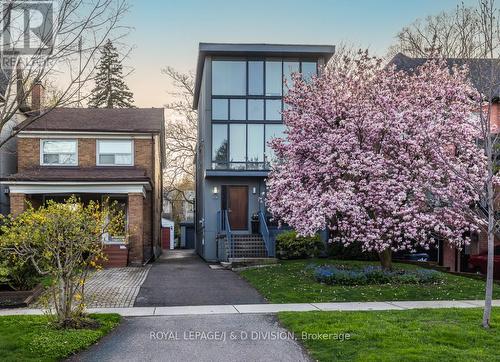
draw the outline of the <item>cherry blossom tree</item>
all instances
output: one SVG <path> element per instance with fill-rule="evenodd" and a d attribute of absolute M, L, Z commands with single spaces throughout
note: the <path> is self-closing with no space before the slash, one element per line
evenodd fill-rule
<path fill-rule="evenodd" d="M 441 238 L 460 248 L 469 241 L 468 234 L 477 230 L 482 220 L 476 215 L 473 207 L 479 200 L 484 188 L 486 158 L 483 150 L 476 146 L 479 133 L 476 120 L 471 115 L 475 105 L 475 93 L 467 79 L 467 69 L 456 67 L 450 72 L 444 61 L 438 60 L 429 61 L 412 74 L 397 71 L 392 67 L 384 67 L 380 59 L 372 58 L 364 52 L 352 58 L 344 58 L 309 82 L 302 80 L 299 74 L 294 75 L 294 86 L 285 98 L 287 106 L 283 116 L 287 129 L 285 139 L 275 139 L 271 144 L 280 161 L 274 165 L 268 179 L 267 206 L 276 218 L 292 226 L 302 235 L 311 235 L 326 228 L 330 233 L 330 241 L 347 245 L 359 241 L 365 251 L 378 251 L 383 268 L 391 268 L 391 253 L 397 251 L 414 251 L 417 247 L 430 248 Z"/>

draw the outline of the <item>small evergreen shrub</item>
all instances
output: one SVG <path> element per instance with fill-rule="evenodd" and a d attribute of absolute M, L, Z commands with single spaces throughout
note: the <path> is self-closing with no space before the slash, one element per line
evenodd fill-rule
<path fill-rule="evenodd" d="M 319 266 L 314 269 L 313 276 L 319 282 L 332 285 L 345 285 L 349 286 L 358 285 L 404 284 L 432 284 L 442 280 L 440 273 L 434 270 L 396 270 L 388 271 L 376 266 L 368 266 L 362 269 L 353 269 L 331 266 Z"/>
<path fill-rule="evenodd" d="M 307 237 L 299 236 L 294 230 L 282 232 L 276 236 L 276 245 L 277 257 L 285 259 L 307 258 L 316 256 L 324 249 L 324 245 L 319 236 Z"/>

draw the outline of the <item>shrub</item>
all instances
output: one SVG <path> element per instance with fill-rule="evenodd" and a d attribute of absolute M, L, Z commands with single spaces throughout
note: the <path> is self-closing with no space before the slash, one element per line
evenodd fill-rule
<path fill-rule="evenodd" d="M 360 242 L 354 242 L 346 246 L 340 242 L 334 242 L 328 244 L 327 253 L 329 257 L 337 259 L 346 260 L 367 260 L 372 261 L 379 260 L 379 255 L 375 252 L 371 252 L 363 251 L 362 247 Z"/>
<path fill-rule="evenodd" d="M 319 266 L 314 269 L 313 275 L 316 280 L 323 283 L 333 285 L 345 285 L 349 286 L 356 285 L 378 285 L 391 283 L 394 284 L 432 284 L 440 281 L 441 279 L 439 272 L 432 270 L 417 270 L 413 271 L 405 270 L 396 270 L 390 271 L 384 270 L 380 267 L 373 266 L 369 266 L 362 269 L 353 269 L 331 266 Z"/>
<path fill-rule="evenodd" d="M 276 236 L 276 248 L 278 257 L 288 259 L 301 258 L 305 258 L 317 256 L 324 247 L 323 243 L 318 235 L 310 237 L 299 236 L 294 230 L 282 232 Z"/>
<path fill-rule="evenodd" d="M 32 264 L 28 261 L 17 261 L 10 258 L 10 259 L 0 253 L 0 284 L 5 284 L 15 290 L 29 290 L 35 287 L 40 282 L 41 278 Z"/>
<path fill-rule="evenodd" d="M 49 290 L 51 304 L 55 310 L 58 323 L 63 327 L 72 325 L 84 316 L 85 304 L 85 283 L 89 271 L 98 266 L 99 261 L 104 258 L 102 240 L 104 234 L 119 235 L 125 230 L 125 218 L 122 210 L 114 203 L 110 205 L 107 201 L 103 207 L 98 203 L 91 200 L 88 204 L 84 204 L 73 195 L 63 203 L 49 201 L 37 210 L 31 206 L 23 213 L 16 217 L 10 216 L 5 219 L 0 227 L 0 249 L 8 259 L 13 261 L 20 265 L 29 263 L 35 268 L 39 275 L 48 277 L 52 280 Z"/>

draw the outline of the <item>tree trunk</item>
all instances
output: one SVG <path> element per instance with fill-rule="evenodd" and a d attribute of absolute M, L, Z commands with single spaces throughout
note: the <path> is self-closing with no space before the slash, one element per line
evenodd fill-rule
<path fill-rule="evenodd" d="M 381 266 L 383 270 L 392 270 L 392 252 L 390 248 L 388 248 L 383 251 L 379 253 L 380 263 L 381 261 Z"/>
<path fill-rule="evenodd" d="M 485 295 L 485 306 L 484 308 L 482 326 L 485 328 L 489 328 L 490 324 L 492 304 L 493 290 L 493 278 L 494 256 L 495 221 L 494 208 L 494 192 L 491 167 L 489 167 L 487 187 L 488 219 L 488 224 L 487 241 L 488 245 L 487 249 L 487 273 Z"/>

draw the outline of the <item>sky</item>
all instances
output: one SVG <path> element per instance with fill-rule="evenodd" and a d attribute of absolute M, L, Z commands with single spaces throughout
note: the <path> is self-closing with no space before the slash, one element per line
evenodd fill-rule
<path fill-rule="evenodd" d="M 135 69 L 126 80 L 134 95 L 136 105 L 140 107 L 161 107 L 170 100 L 169 91 L 173 89 L 168 79 L 160 70 L 170 65 L 183 73 L 195 69 L 199 42 L 275 43 L 298 44 L 337 44 L 347 42 L 363 48 L 368 48 L 376 55 L 383 56 L 401 28 L 417 19 L 455 8 L 462 1 L 467 5 L 476 5 L 476 0 L 247 0 L 129 0 L 131 7 L 121 24 L 132 27 L 131 32 L 124 41 L 133 46 L 133 50 L 124 64 Z"/>

